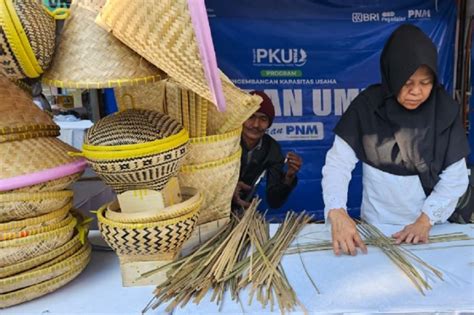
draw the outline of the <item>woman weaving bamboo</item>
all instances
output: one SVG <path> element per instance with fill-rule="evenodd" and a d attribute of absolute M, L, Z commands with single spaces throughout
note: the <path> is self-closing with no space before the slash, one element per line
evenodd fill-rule
<path fill-rule="evenodd" d="M 403 25 L 394 31 L 386 43 L 381 55 L 381 71 L 382 83 L 370 86 L 356 97 L 335 128 L 335 139 L 332 147 L 327 153 L 322 182 L 326 218 L 331 224 L 333 248 L 336 255 L 343 253 L 355 255 L 358 247 L 365 253 L 366 247 L 357 231 L 355 223 L 346 212 L 347 191 L 352 172 L 358 160 L 362 161 L 363 171 L 363 195 L 361 207 L 361 217 L 370 223 L 404 225 L 402 229 L 393 235 L 397 243 L 427 243 L 432 224 L 445 222 L 455 209 L 458 199 L 467 190 L 468 176 L 465 159 L 470 150 L 461 121 L 459 104 L 455 103 L 440 84 L 437 77 L 437 50 L 431 40 L 418 28 L 412 25 Z"/>

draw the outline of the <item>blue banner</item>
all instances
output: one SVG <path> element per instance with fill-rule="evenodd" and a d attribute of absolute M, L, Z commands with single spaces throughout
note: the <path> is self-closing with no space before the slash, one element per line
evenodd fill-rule
<path fill-rule="evenodd" d="M 411 23 L 421 27 L 433 40 L 439 49 L 439 72 L 441 81 L 451 92 L 453 81 L 453 60 L 456 14 L 455 1 L 449 0 L 352 1 L 340 0 L 317 1 L 313 0 L 206 0 L 211 28 L 219 66 L 237 86 L 247 90 L 264 90 L 271 98 L 275 106 L 276 118 L 269 133 L 280 142 L 284 151 L 295 151 L 303 157 L 304 164 L 299 176 L 299 184 L 284 207 L 272 213 L 278 215 L 289 209 L 306 210 L 321 218 L 324 207 L 321 194 L 321 169 L 324 164 L 325 155 L 333 140 L 333 128 L 350 103 L 360 91 L 369 85 L 380 81 L 379 60 L 381 50 L 386 40 L 394 29 L 404 23 Z M 360 166 L 355 171 L 349 194 L 349 208 L 356 215 L 361 201 Z"/>

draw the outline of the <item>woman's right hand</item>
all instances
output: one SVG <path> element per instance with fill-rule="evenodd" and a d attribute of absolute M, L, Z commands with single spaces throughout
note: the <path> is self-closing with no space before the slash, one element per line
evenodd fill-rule
<path fill-rule="evenodd" d="M 357 246 L 361 249 L 363 253 L 367 253 L 367 248 L 365 244 L 362 240 L 357 230 L 355 221 L 349 217 L 345 209 L 340 208 L 338 209 L 331 209 L 328 214 L 328 217 L 331 223 L 332 241 L 333 250 L 336 255 L 340 255 L 341 251 L 346 254 L 349 254 L 353 256 L 357 255 Z"/>

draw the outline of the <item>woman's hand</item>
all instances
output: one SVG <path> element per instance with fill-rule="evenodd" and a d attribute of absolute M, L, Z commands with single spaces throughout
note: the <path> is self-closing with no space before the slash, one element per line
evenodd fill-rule
<path fill-rule="evenodd" d="M 401 244 L 402 242 L 415 244 L 422 243 L 428 243 L 429 237 L 429 233 L 432 226 L 430 222 L 429 217 L 424 213 L 422 213 L 415 222 L 406 226 L 400 231 L 392 235 L 395 240 L 396 244 Z"/>
<path fill-rule="evenodd" d="M 331 209 L 328 214 L 328 218 L 329 218 L 331 222 L 332 240 L 333 250 L 336 255 L 340 255 L 341 251 L 346 254 L 349 254 L 353 256 L 357 255 L 357 246 L 361 249 L 363 253 L 367 253 L 367 248 L 365 244 L 362 240 L 358 232 L 356 227 L 356 223 L 351 219 L 343 207 L 338 209 Z"/>

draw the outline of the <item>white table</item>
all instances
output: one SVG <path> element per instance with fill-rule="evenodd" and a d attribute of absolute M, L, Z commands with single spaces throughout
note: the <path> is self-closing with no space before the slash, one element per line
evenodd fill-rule
<path fill-rule="evenodd" d="M 285 256 L 283 260 L 284 269 L 299 298 L 310 314 L 356 314 L 365 313 L 405 314 L 410 313 L 423 314 L 427 313 L 448 314 L 474 313 L 474 240 L 412 246 L 413 252 L 445 274 L 445 282 L 429 280 L 433 288 L 423 296 L 419 293 L 404 274 L 377 248 L 369 247 L 368 255 L 346 256 L 335 257 L 331 251 L 305 253 L 301 256 L 312 278 L 316 283 L 322 294 L 317 294 L 303 270 L 299 255 Z M 0 311 L 1 315 L 24 314 L 139 314 L 152 296 L 153 287 L 141 287 L 125 288 L 121 287 L 120 271 L 117 257 L 111 252 L 99 252 L 95 251 L 89 266 L 78 278 L 59 290 L 36 300 Z M 219 307 L 209 301 L 209 295 L 198 305 L 190 303 L 183 309 L 176 309 L 172 314 L 219 314 Z M 329 234 L 323 225 L 311 225 L 301 232 L 298 242 L 303 243 L 309 240 L 320 239 L 329 239 Z M 474 225 L 453 225 L 447 224 L 433 227 L 432 234 L 439 234 L 460 231 L 474 237 Z M 241 296 L 246 314 L 273 314 L 268 310 L 264 310 L 257 301 L 247 307 L 247 294 L 243 293 Z M 227 298 L 222 307 L 222 314 L 242 314 L 241 306 Z M 382 226 L 382 230 L 387 233 L 394 233 L 400 227 Z M 146 314 L 165 314 L 163 307 Z M 97 242 L 97 232 L 92 234 L 92 242 Z M 299 309 L 291 314 L 303 314 L 303 310 Z M 276 309 L 275 314 L 281 313 Z"/>

